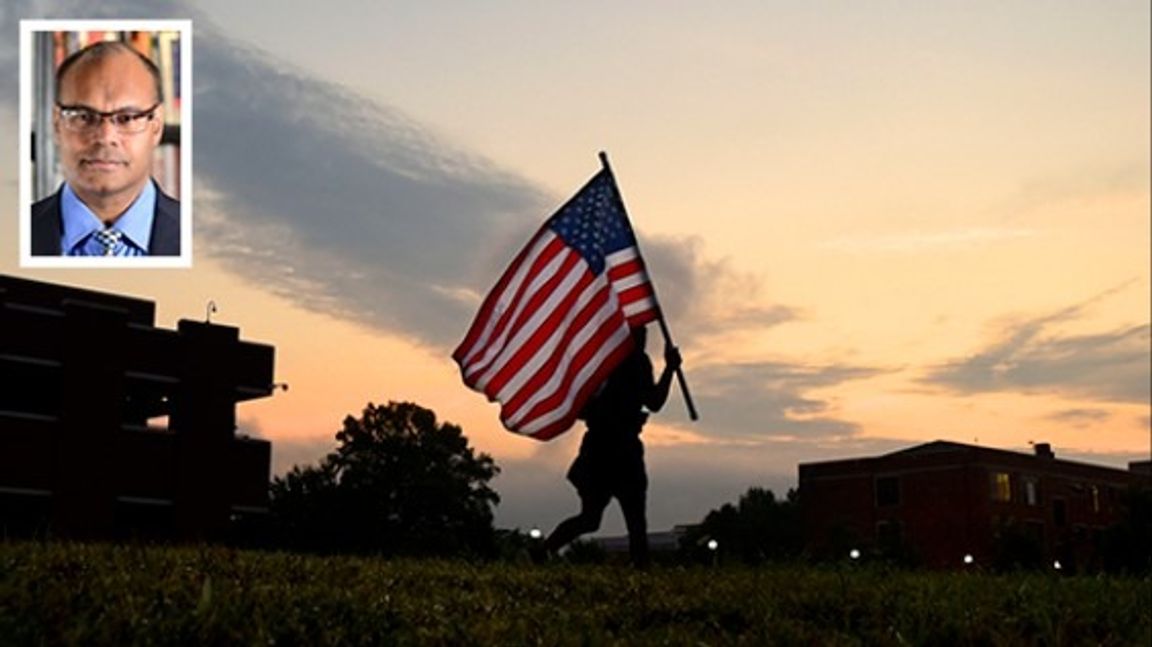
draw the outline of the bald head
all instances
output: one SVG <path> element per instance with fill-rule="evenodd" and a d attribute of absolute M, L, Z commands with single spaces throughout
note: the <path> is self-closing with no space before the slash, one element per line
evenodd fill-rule
<path fill-rule="evenodd" d="M 55 79 L 55 94 L 59 102 L 62 95 L 62 90 L 68 76 L 77 69 L 90 65 L 103 63 L 110 57 L 117 57 L 126 56 L 137 61 L 150 76 L 154 90 L 154 103 L 161 103 L 163 99 L 162 83 L 160 71 L 154 62 L 131 47 L 119 41 L 101 41 L 76 51 L 65 59 L 57 69 Z"/>

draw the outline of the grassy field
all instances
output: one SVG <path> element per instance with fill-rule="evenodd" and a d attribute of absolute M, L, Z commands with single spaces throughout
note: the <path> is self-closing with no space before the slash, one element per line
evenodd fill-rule
<path fill-rule="evenodd" d="M 163 645 L 355 645 L 359 644 L 470 645 L 663 644 L 682 645 L 763 644 L 877 645 L 1152 645 L 1152 583 L 1146 578 L 1073 578 L 1038 574 L 1001 576 L 972 573 L 916 573 L 844 567 L 660 568 L 638 573 L 623 567 L 389 560 L 268 553 L 204 547 L 171 548 L 0 542 L 0 644 Z"/>

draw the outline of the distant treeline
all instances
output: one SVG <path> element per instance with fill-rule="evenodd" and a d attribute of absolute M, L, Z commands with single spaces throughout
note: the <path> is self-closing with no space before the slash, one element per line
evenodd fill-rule
<path fill-rule="evenodd" d="M 491 457 L 473 450 L 460 427 L 438 421 L 435 413 L 416 404 L 391 402 L 382 407 L 369 403 L 359 417 L 348 416 L 336 437 L 339 447 L 314 466 L 297 467 L 272 481 L 270 515 L 237 529 L 237 544 L 327 554 L 346 553 L 403 556 L 463 557 L 485 559 L 523 559 L 535 540 L 517 531 L 501 531 L 493 527 L 494 509 L 500 498 L 488 483 L 500 470 Z M 770 490 L 751 486 L 737 501 L 713 510 L 685 532 L 676 551 L 655 556 L 658 561 L 687 564 L 808 562 L 799 494 L 793 489 L 780 499 Z M 1104 534 L 1099 549 L 1101 567 L 1112 572 L 1152 573 L 1152 494 L 1147 488 L 1128 493 L 1126 518 Z M 998 538 L 994 570 L 1043 569 L 1042 550 L 1031 535 L 1006 532 Z M 906 545 L 883 546 L 866 556 L 872 560 L 914 568 L 918 562 L 915 552 Z M 611 557 L 595 544 L 587 541 L 575 544 L 566 556 L 570 562 L 607 562 Z"/>

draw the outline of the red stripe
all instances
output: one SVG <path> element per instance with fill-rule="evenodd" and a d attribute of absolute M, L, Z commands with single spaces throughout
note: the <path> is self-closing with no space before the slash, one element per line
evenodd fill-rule
<path fill-rule="evenodd" d="M 651 297 L 653 293 L 650 285 L 646 283 L 641 285 L 635 286 L 618 293 L 618 297 L 622 305 L 625 305 Z"/>
<path fill-rule="evenodd" d="M 657 320 L 660 316 L 659 309 L 655 307 L 636 313 L 628 317 L 627 318 L 628 325 L 633 328 L 642 326 Z"/>
<path fill-rule="evenodd" d="M 608 267 L 608 275 L 611 280 L 615 281 L 633 274 L 639 273 L 643 273 L 645 269 L 641 261 L 637 258 L 612 266 Z"/>

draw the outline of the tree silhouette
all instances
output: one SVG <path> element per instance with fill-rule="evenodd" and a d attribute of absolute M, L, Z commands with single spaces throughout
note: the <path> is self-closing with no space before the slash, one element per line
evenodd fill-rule
<path fill-rule="evenodd" d="M 790 489 L 785 500 L 777 500 L 773 492 L 767 489 L 752 487 L 741 497 L 736 505 L 730 503 L 709 512 L 702 523 L 687 533 L 681 541 L 681 549 L 697 560 L 713 560 L 712 550 L 707 548 L 709 541 L 714 541 L 719 555 L 752 564 L 768 561 L 796 558 L 803 548 L 803 535 L 797 491 Z"/>
<path fill-rule="evenodd" d="M 494 548 L 493 509 L 500 497 L 487 484 L 500 470 L 489 455 L 475 453 L 458 425 L 438 423 L 434 412 L 415 404 L 390 402 L 383 407 L 369 403 L 358 418 L 348 416 L 337 436 L 338 449 L 324 458 L 318 466 L 295 467 L 282 478 L 274 479 L 271 488 L 271 509 L 279 545 L 314 551 L 425 555 L 491 554 Z"/>

